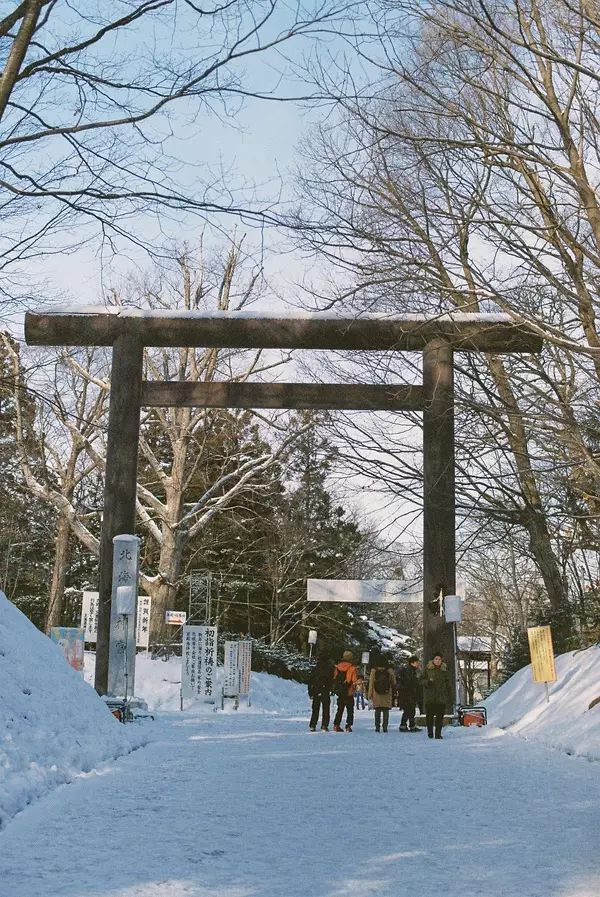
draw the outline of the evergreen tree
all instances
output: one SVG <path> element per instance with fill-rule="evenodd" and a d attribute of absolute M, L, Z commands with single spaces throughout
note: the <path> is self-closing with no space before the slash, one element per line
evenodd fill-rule
<path fill-rule="evenodd" d="M 311 411 L 294 416 L 292 427 L 307 428 L 294 445 L 287 472 L 290 478 L 285 494 L 275 510 L 272 557 L 272 574 L 274 621 L 273 641 L 293 639 L 300 649 L 306 649 L 308 629 L 318 629 L 320 646 L 336 653 L 349 639 L 361 641 L 352 636 L 361 628 L 345 605 L 309 605 L 306 599 L 306 579 L 349 578 L 358 575 L 355 566 L 358 553 L 366 538 L 351 514 L 332 495 L 328 481 L 336 460 L 336 451 L 323 434 L 318 417 Z"/>

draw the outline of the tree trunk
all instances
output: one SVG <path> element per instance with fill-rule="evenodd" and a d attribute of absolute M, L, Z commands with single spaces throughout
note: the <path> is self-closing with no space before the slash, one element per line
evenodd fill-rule
<path fill-rule="evenodd" d="M 62 514 L 58 520 L 56 532 L 56 541 L 54 565 L 48 606 L 45 623 L 45 631 L 48 636 L 52 627 L 61 625 L 65 584 L 69 566 L 71 553 L 70 534 L 70 523 Z"/>
<path fill-rule="evenodd" d="M 148 590 L 152 598 L 152 606 L 150 628 L 152 642 L 162 642 L 170 639 L 173 633 L 172 627 L 165 625 L 165 611 L 174 609 L 181 576 L 183 550 L 187 534 L 173 529 L 166 522 L 163 527 L 163 538 L 158 565 L 159 577 Z"/>
<path fill-rule="evenodd" d="M 529 535 L 531 551 L 542 577 L 551 607 L 555 611 L 564 609 L 566 602 L 566 594 L 565 587 L 553 549 L 535 473 L 531 461 L 528 438 L 524 420 L 503 362 L 498 356 L 492 356 L 487 360 L 505 410 L 508 424 L 505 430 L 514 459 L 524 504 L 521 520 Z"/>
<path fill-rule="evenodd" d="M 531 551 L 543 580 L 550 605 L 553 611 L 560 611 L 565 609 L 566 603 L 565 584 L 562 578 L 552 546 L 545 516 L 541 509 L 528 506 L 523 513 L 524 521 L 528 531 Z"/>

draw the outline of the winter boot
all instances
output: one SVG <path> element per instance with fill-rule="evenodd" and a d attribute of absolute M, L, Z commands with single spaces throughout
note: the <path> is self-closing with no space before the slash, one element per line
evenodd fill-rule
<path fill-rule="evenodd" d="M 352 726 L 348 725 L 345 726 L 345 731 L 348 732 L 352 732 Z"/>
<path fill-rule="evenodd" d="M 321 731 L 329 732 L 328 726 L 322 725 L 321 727 Z"/>
<path fill-rule="evenodd" d="M 419 732 L 423 730 L 421 728 L 417 726 L 413 726 L 407 731 L 414 732 Z"/>
<path fill-rule="evenodd" d="M 315 732 L 316 731 L 316 727 L 314 726 L 309 726 L 309 728 L 311 732 Z"/>
<path fill-rule="evenodd" d="M 333 730 L 335 732 L 341 732 L 343 731 L 340 725 L 334 725 Z"/>
<path fill-rule="evenodd" d="M 405 724 L 399 726 L 399 731 L 404 732 L 408 732 L 409 730 L 407 725 Z"/>

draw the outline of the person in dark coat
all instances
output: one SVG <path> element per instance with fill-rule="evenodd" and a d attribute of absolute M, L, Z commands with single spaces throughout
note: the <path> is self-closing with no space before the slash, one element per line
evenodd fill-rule
<path fill-rule="evenodd" d="M 408 658 L 406 665 L 399 669 L 396 680 L 398 699 L 398 706 L 403 710 L 400 724 L 399 731 L 408 732 L 418 732 L 422 730 L 415 724 L 416 707 L 420 699 L 420 686 L 419 677 L 420 661 L 418 657 L 414 655 Z"/>
<path fill-rule="evenodd" d="M 316 664 L 310 675 L 308 686 L 308 693 L 312 701 L 312 712 L 309 724 L 310 731 L 316 731 L 319 715 L 322 707 L 321 730 L 328 731 L 330 716 L 330 696 L 333 680 L 334 665 L 327 656 L 321 655 L 317 660 Z"/>
<path fill-rule="evenodd" d="M 423 688 L 428 738 L 433 738 L 435 729 L 435 739 L 442 739 L 443 718 L 447 707 L 452 708 L 454 701 L 454 687 L 441 653 L 437 652 L 427 665 L 421 676 Z"/>

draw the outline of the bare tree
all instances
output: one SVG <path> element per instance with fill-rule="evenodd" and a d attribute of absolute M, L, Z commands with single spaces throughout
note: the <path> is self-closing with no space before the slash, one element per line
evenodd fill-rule
<path fill-rule="evenodd" d="M 56 514 L 55 554 L 45 621 L 45 632 L 61 623 L 65 587 L 71 556 L 71 536 L 75 535 L 93 554 L 98 552 L 98 540 L 88 517 L 97 518 L 95 508 L 91 513 L 80 500 L 82 490 L 97 472 L 95 462 L 89 458 L 88 447 L 98 441 L 100 429 L 104 426 L 107 407 L 106 379 L 100 379 L 101 362 L 100 353 L 88 350 L 70 354 L 62 353 L 46 367 L 33 366 L 32 380 L 35 385 L 33 394 L 39 396 L 43 392 L 45 402 L 37 401 L 37 419 L 35 423 L 37 452 L 32 456 L 23 414 L 28 400 L 26 389 L 29 371 L 22 366 L 20 354 L 10 339 L 2 334 L 3 344 L 12 361 L 14 382 L 16 443 L 22 475 L 27 488 L 32 495 L 51 506 Z"/>
<path fill-rule="evenodd" d="M 155 638 L 162 630 L 165 609 L 172 606 L 183 575 L 185 550 L 216 517 L 247 492 L 275 489 L 271 477 L 303 429 L 288 433 L 282 428 L 261 432 L 262 422 L 247 412 L 240 414 L 207 408 L 148 408 L 142 421 L 140 440 L 140 469 L 137 492 L 137 512 L 145 540 L 140 586 L 154 599 L 151 626 Z M 67 391 L 64 376 L 56 378 L 48 406 L 40 412 L 40 431 L 47 461 L 46 483 L 35 476 L 22 449 L 21 462 L 27 485 L 34 494 L 52 504 L 59 513 L 59 535 L 50 614 L 54 620 L 59 611 L 67 564 L 69 529 L 95 556 L 100 552 L 97 531 L 76 501 L 76 491 L 87 477 L 103 473 L 106 454 L 106 409 L 110 385 L 105 368 L 86 355 L 85 363 L 75 354 L 60 357 L 73 381 Z M 214 305 L 222 311 L 241 308 L 254 299 L 260 286 L 260 269 L 251 270 L 246 278 L 241 276 L 239 247 L 236 243 L 220 264 L 202 260 L 197 266 L 186 253 L 177 260 L 172 278 L 163 270 L 140 284 L 132 282 L 124 293 L 113 292 L 113 303 L 135 303 L 153 307 L 193 309 Z M 286 360 L 286 356 L 263 357 L 261 353 L 236 353 L 213 349 L 146 350 L 145 366 L 148 379 L 173 379 L 192 382 L 263 376 Z M 25 376 L 14 353 L 15 383 L 22 383 Z M 64 394 L 74 395 L 74 403 L 66 406 Z"/>
<path fill-rule="evenodd" d="M 31 276 L 25 277 L 24 262 L 44 255 L 70 252 L 87 240 L 105 240 L 109 249 L 124 238 L 156 251 L 148 232 L 148 216 L 160 211 L 163 219 L 184 209 L 214 221 L 221 212 L 265 220 L 269 218 L 268 198 L 255 202 L 249 185 L 236 182 L 235 172 L 222 178 L 199 159 L 184 165 L 194 141 L 201 146 L 211 116 L 234 123 L 236 114 L 248 98 L 282 102 L 292 98 L 285 86 L 291 63 L 285 49 L 300 41 L 306 50 L 327 33 L 334 33 L 358 4 L 333 0 L 233 0 L 199 5 L 188 0 L 94 0 L 65 4 L 52 0 L 24 0 L 3 5 L 11 8 L 0 21 L 5 63 L 0 80 L 0 176 L 3 234 L 0 249 L 4 296 L 32 295 Z"/>
<path fill-rule="evenodd" d="M 559 612 L 566 604 L 567 582 L 558 547 L 566 514 L 557 499 L 566 483 L 577 490 L 590 518 L 597 515 L 598 455 L 589 437 L 589 410 L 597 406 L 599 391 L 597 190 L 598 21 L 590 4 L 556 0 L 540 6 L 533 0 L 443 0 L 423 5 L 396 0 L 372 3 L 373 41 L 361 47 L 366 70 L 371 65 L 372 81 L 357 85 L 350 71 L 318 70 L 317 77 L 343 112 L 323 125 L 308 148 L 309 163 L 301 176 L 306 204 L 304 238 L 346 274 L 339 289 L 319 298 L 358 309 L 477 312 L 500 310 L 530 321 L 548 341 L 541 359 L 506 360 L 493 356 L 458 364 L 459 480 L 464 508 L 471 506 L 525 530 L 551 606 Z M 412 456 L 405 464 L 399 446 L 389 468 L 404 470 L 403 483 L 416 493 L 419 475 Z M 404 373 L 387 360 L 387 375 Z"/>

